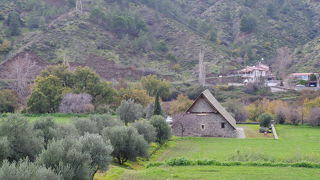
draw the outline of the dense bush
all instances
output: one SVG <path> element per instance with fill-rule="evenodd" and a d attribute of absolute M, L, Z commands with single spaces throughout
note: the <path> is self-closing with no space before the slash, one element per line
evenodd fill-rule
<path fill-rule="evenodd" d="M 137 157 L 146 157 L 148 154 L 148 149 L 149 147 L 143 136 L 138 133 L 136 129 L 132 127 L 122 126 L 118 126 L 114 127 L 108 127 L 104 129 L 102 133 L 104 138 L 107 140 L 109 139 L 113 147 L 113 149 L 112 156 L 116 158 L 119 164 L 123 164 L 128 160 L 130 160 L 135 161 Z"/>
<path fill-rule="evenodd" d="M 21 32 L 20 27 L 21 29 L 21 21 L 20 16 L 17 12 L 13 11 L 10 13 L 9 14 L 7 20 L 7 22 L 6 22 L 9 28 L 9 35 L 14 36 L 16 36 L 20 34 Z"/>
<path fill-rule="evenodd" d="M 277 123 L 282 124 L 284 124 L 286 120 L 286 112 L 284 111 L 287 111 L 283 108 L 280 108 L 280 109 L 276 111 L 276 115 L 275 115 Z"/>
<path fill-rule="evenodd" d="M 179 113 L 184 112 L 192 105 L 193 101 L 188 98 L 188 97 L 183 95 L 179 95 L 176 101 L 173 101 L 170 106 L 170 114 L 175 114 Z"/>
<path fill-rule="evenodd" d="M 256 30 L 257 28 L 257 22 L 255 18 L 253 16 L 249 15 L 248 16 L 244 16 L 241 18 L 240 27 L 241 32 L 251 33 L 252 32 Z"/>
<path fill-rule="evenodd" d="M 248 114 L 243 105 L 241 102 L 233 101 L 234 100 L 230 100 L 226 102 L 225 107 L 226 105 L 226 110 L 234 117 L 237 122 L 245 122 L 247 120 Z"/>
<path fill-rule="evenodd" d="M 102 26 L 108 30 L 111 31 L 116 34 L 120 37 L 122 37 L 128 34 L 129 35 L 136 37 L 138 36 L 140 32 L 147 31 L 147 28 L 146 23 L 135 14 L 129 11 L 126 12 L 115 9 L 108 13 L 105 13 L 102 9 L 98 8 L 96 8 L 91 11 L 90 20 Z"/>
<path fill-rule="evenodd" d="M 9 112 L 13 113 L 17 107 L 18 105 L 18 100 L 16 95 L 13 91 L 9 90 L 0 90 L 0 113 L 4 113 Z"/>
<path fill-rule="evenodd" d="M 80 118 L 78 119 L 74 119 L 74 124 L 80 135 L 83 135 L 87 133 L 91 133 L 93 134 L 98 133 L 98 130 L 97 123 L 87 118 Z"/>
<path fill-rule="evenodd" d="M 313 126 L 320 126 L 320 108 L 313 108 L 311 111 L 311 112 L 308 118 L 308 122 Z"/>
<path fill-rule="evenodd" d="M 302 119 L 301 115 L 296 108 L 292 107 L 288 112 L 286 116 L 286 119 L 294 125 L 298 125 L 301 121 L 301 117 Z"/>
<path fill-rule="evenodd" d="M 260 127 L 266 127 L 266 128 L 270 127 L 271 123 L 271 122 L 273 118 L 270 114 L 266 113 L 264 113 L 260 115 L 259 118 L 258 117 L 260 123 Z"/>
<path fill-rule="evenodd" d="M 153 126 L 155 127 L 156 131 L 156 142 L 163 144 L 170 139 L 171 135 L 171 130 L 170 126 L 166 123 L 165 119 L 161 116 L 158 115 L 156 116 L 151 117 L 150 121 Z"/>

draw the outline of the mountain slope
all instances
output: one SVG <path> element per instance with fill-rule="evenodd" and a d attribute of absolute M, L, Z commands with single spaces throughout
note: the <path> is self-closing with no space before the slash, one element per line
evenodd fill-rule
<path fill-rule="evenodd" d="M 320 2 L 316 0 L 273 0 L 269 1 L 259 0 L 167 0 L 160 1 L 154 0 L 123 0 L 119 1 L 111 0 L 82 0 L 84 8 L 82 12 L 75 10 L 75 0 L 2 0 L 0 4 L 0 13 L 4 18 L 0 22 L 0 61 L 9 60 L 19 54 L 25 52 L 33 53 L 48 64 L 66 61 L 75 65 L 88 65 L 95 69 L 107 79 L 113 79 L 112 74 L 108 73 L 116 67 L 121 71 L 127 68 L 131 68 L 138 74 L 156 73 L 165 77 L 179 80 L 196 78 L 198 55 L 201 48 L 205 49 L 205 59 L 207 66 L 207 73 L 224 73 L 258 61 L 263 58 L 271 65 L 282 62 L 276 59 L 278 49 L 288 48 L 295 52 L 293 66 L 289 67 L 290 71 L 315 71 L 319 68 L 317 64 L 318 53 L 316 48 L 320 32 Z M 16 13 L 19 18 L 18 27 L 21 33 L 17 35 L 10 34 L 16 24 L 8 22 Z M 128 74 L 120 75 L 115 74 L 114 78 L 128 78 Z M 274 69 L 278 68 L 275 64 Z"/>

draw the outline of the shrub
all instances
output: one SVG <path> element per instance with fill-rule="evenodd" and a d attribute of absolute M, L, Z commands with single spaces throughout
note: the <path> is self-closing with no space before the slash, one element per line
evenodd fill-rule
<path fill-rule="evenodd" d="M 173 158 L 175 159 L 171 159 L 167 161 L 166 160 L 166 164 L 170 166 L 187 166 L 192 165 L 192 161 L 184 158 Z"/>
<path fill-rule="evenodd" d="M 148 143 L 154 142 L 156 139 L 156 129 L 150 124 L 151 123 L 147 121 L 142 119 L 142 120 L 137 121 L 131 125 L 138 131 L 138 132 L 141 136 L 142 134 L 144 138 Z"/>
<path fill-rule="evenodd" d="M 233 117 L 234 117 L 237 122 L 245 122 L 247 120 L 248 114 L 243 105 L 241 102 L 233 101 L 234 100 L 230 100 L 226 102 L 226 110 L 230 113 L 231 113 Z"/>
<path fill-rule="evenodd" d="M 170 139 L 171 135 L 171 129 L 162 116 L 156 115 L 158 116 L 153 116 L 150 121 L 153 126 L 155 127 L 156 131 L 156 142 L 163 144 Z"/>
<path fill-rule="evenodd" d="M 119 115 L 121 120 L 127 125 L 128 123 L 133 122 L 138 119 L 139 119 L 143 116 L 144 112 L 142 105 L 138 104 L 135 103 L 134 100 L 128 99 L 130 100 L 123 100 L 117 110 L 118 115 Z"/>
<path fill-rule="evenodd" d="M 286 120 L 286 114 L 285 109 L 280 109 L 276 111 L 276 119 L 277 123 L 282 124 L 284 124 Z"/>
<path fill-rule="evenodd" d="M 157 167 L 158 167 L 164 164 L 163 162 L 151 162 L 147 164 L 146 167 L 146 168 Z"/>
<path fill-rule="evenodd" d="M 286 116 L 286 119 L 292 123 L 294 125 L 298 125 L 301 120 L 301 116 L 297 109 L 295 108 L 291 108 L 288 112 Z"/>
<path fill-rule="evenodd" d="M 266 113 L 262 114 L 261 114 L 258 119 L 259 119 L 260 125 L 260 127 L 266 127 L 266 128 L 270 127 L 271 123 L 271 121 L 273 118 L 270 114 Z"/>
<path fill-rule="evenodd" d="M 320 108 L 313 108 L 311 111 L 311 112 L 308 118 L 308 122 L 313 126 L 320 126 Z"/>
<path fill-rule="evenodd" d="M 9 25 L 9 35 L 14 36 L 16 36 L 20 34 L 21 22 L 20 16 L 17 12 L 13 11 L 8 15 L 7 22 L 8 27 Z"/>
<path fill-rule="evenodd" d="M 257 27 L 257 23 L 256 19 L 252 16 L 246 16 L 242 17 L 240 24 L 240 28 L 241 32 L 251 33 L 251 32 L 255 31 Z"/>
<path fill-rule="evenodd" d="M 173 101 L 170 106 L 170 114 L 174 114 L 182 112 L 184 112 L 192 105 L 193 101 L 191 101 L 188 97 L 183 95 L 179 95 L 176 101 Z"/>
<path fill-rule="evenodd" d="M 9 112 L 13 113 L 18 105 L 18 99 L 16 98 L 17 96 L 13 91 L 9 90 L 0 90 L 0 113 L 4 113 Z"/>
<path fill-rule="evenodd" d="M 113 148 L 112 156 L 116 158 L 117 159 L 119 164 L 123 164 L 128 160 L 130 160 L 135 161 L 137 157 L 144 157 L 148 155 L 148 149 L 149 147 L 143 136 L 138 133 L 136 129 L 132 127 L 122 126 L 117 126 L 115 127 L 108 127 L 104 129 L 102 133 L 105 140 L 110 140 L 111 144 L 112 144 Z"/>

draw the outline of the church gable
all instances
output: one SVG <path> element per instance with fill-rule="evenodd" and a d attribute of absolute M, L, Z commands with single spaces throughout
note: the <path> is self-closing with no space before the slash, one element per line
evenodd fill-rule
<path fill-rule="evenodd" d="M 196 100 L 196 101 L 192 106 L 187 112 L 190 113 L 217 113 L 217 110 L 211 105 L 209 103 L 204 97 L 201 97 Z"/>

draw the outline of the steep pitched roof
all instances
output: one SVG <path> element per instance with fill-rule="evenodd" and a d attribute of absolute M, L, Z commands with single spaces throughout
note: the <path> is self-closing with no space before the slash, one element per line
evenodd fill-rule
<path fill-rule="evenodd" d="M 216 99 L 211 93 L 209 90 L 206 90 L 200 94 L 193 103 L 190 107 L 186 112 L 189 112 L 191 108 L 192 108 L 199 98 L 204 97 L 210 105 L 218 111 L 225 119 L 235 130 L 236 128 L 236 122 L 235 120 L 225 109 Z"/>

